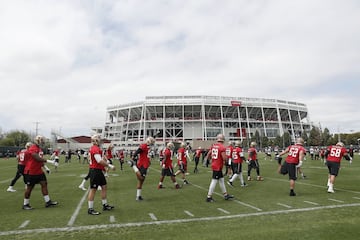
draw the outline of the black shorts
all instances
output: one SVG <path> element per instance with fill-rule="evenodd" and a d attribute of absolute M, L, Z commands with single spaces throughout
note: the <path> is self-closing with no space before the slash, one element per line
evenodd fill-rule
<path fill-rule="evenodd" d="M 164 168 L 166 169 L 162 169 L 161 174 L 161 176 L 175 176 L 174 173 L 173 168 Z"/>
<path fill-rule="evenodd" d="M 181 163 L 179 165 L 179 169 L 182 173 L 186 173 L 187 169 L 187 164 Z"/>
<path fill-rule="evenodd" d="M 339 172 L 340 167 L 340 163 L 336 162 L 328 161 L 326 163 L 328 168 L 329 174 L 332 175 L 337 176 Z"/>
<path fill-rule="evenodd" d="M 259 168 L 259 165 L 258 160 L 250 160 L 248 167 L 249 168 Z"/>
<path fill-rule="evenodd" d="M 223 172 L 221 171 L 213 171 L 212 178 L 213 179 L 217 179 L 217 180 L 224 177 L 223 174 Z"/>
<path fill-rule="evenodd" d="M 143 167 L 143 166 L 139 167 L 138 166 L 139 171 L 144 178 L 145 178 L 147 174 L 147 170 L 149 169 Z"/>
<path fill-rule="evenodd" d="M 106 179 L 102 170 L 100 169 L 90 169 L 89 173 L 90 179 L 90 188 L 95 188 L 96 190 L 98 186 L 102 186 L 107 184 Z"/>
<path fill-rule="evenodd" d="M 238 174 L 242 172 L 242 164 L 240 163 L 233 163 L 233 170 L 235 174 Z"/>
<path fill-rule="evenodd" d="M 25 174 L 24 176 L 24 180 L 26 184 L 26 185 L 35 186 L 33 185 L 38 184 L 42 181 L 46 181 L 45 182 L 47 181 L 46 176 L 44 173 L 43 174 L 37 175 L 31 175 Z"/>
<path fill-rule="evenodd" d="M 296 166 L 297 164 L 290 163 L 284 162 L 281 167 L 280 173 L 284 175 L 287 174 L 289 175 L 289 180 L 296 180 L 297 178 L 297 170 Z"/>

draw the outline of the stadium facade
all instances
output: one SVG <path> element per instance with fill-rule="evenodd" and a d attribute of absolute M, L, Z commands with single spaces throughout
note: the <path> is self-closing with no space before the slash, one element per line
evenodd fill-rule
<path fill-rule="evenodd" d="M 131 103 L 108 107 L 106 115 L 106 122 L 103 131 L 103 137 L 119 146 L 125 146 L 130 143 L 137 143 L 144 140 L 147 136 L 153 136 L 159 144 L 169 141 L 191 141 L 195 140 L 208 141 L 213 141 L 218 133 L 224 133 L 227 140 L 238 140 L 249 139 L 258 131 L 261 136 L 267 136 L 270 140 L 287 132 L 294 138 L 301 135 L 304 131 L 309 133 L 311 125 L 306 104 L 290 101 L 271 99 L 215 96 L 147 96 L 144 101 Z"/>

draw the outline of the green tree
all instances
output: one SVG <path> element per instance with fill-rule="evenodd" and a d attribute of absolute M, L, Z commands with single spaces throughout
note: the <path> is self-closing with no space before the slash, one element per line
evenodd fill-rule
<path fill-rule="evenodd" d="M 7 134 L 6 133 L 6 137 L 0 141 L 0 145 L 3 146 L 16 146 L 20 147 L 21 146 L 25 146 L 26 143 L 30 141 L 30 139 L 31 139 L 29 135 L 23 131 L 21 131 L 15 130 L 17 131 L 12 131 Z"/>

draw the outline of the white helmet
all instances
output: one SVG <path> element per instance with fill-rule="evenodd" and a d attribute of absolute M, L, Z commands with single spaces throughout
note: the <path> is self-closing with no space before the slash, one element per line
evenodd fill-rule
<path fill-rule="evenodd" d="M 148 137 L 146 140 L 146 144 L 149 145 L 153 145 L 155 143 L 155 139 L 152 137 Z"/>
<path fill-rule="evenodd" d="M 27 142 L 25 145 L 26 150 L 28 148 L 33 144 L 31 142 Z"/>
<path fill-rule="evenodd" d="M 236 146 L 240 147 L 241 145 L 241 141 L 237 140 L 235 142 L 235 146 Z"/>
<path fill-rule="evenodd" d="M 166 147 L 169 149 L 174 149 L 174 144 L 172 142 L 168 142 L 170 143 L 167 143 Z"/>
<path fill-rule="evenodd" d="M 231 147 L 232 145 L 233 147 L 234 143 L 233 141 L 229 141 L 228 143 Z"/>
<path fill-rule="evenodd" d="M 180 145 L 181 148 L 184 148 L 186 146 L 185 142 L 181 142 Z"/>
<path fill-rule="evenodd" d="M 300 137 L 296 139 L 296 144 L 304 145 L 304 141 L 303 138 Z"/>
<path fill-rule="evenodd" d="M 217 142 L 224 142 L 225 140 L 225 136 L 222 134 L 218 134 L 217 137 Z"/>
<path fill-rule="evenodd" d="M 255 147 L 257 145 L 256 142 L 251 142 L 250 145 L 250 147 Z"/>
<path fill-rule="evenodd" d="M 45 144 L 45 140 L 44 136 L 40 135 L 37 135 L 34 139 L 35 144 L 37 145 L 41 145 Z"/>
<path fill-rule="evenodd" d="M 339 142 L 335 145 L 337 146 L 344 147 L 345 146 L 343 142 Z"/>
<path fill-rule="evenodd" d="M 94 145 L 99 145 L 97 146 L 101 145 L 102 142 L 100 134 L 96 134 L 92 136 L 91 135 L 91 140 Z"/>

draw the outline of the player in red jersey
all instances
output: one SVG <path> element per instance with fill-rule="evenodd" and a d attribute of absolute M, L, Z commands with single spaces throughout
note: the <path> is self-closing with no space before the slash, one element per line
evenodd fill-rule
<path fill-rule="evenodd" d="M 114 206 L 110 206 L 107 201 L 107 182 L 104 174 L 105 166 L 115 170 L 115 166 L 112 165 L 103 154 L 101 147 L 102 141 L 100 135 L 96 134 L 91 137 L 92 146 L 89 150 L 90 158 L 89 166 L 90 184 L 90 188 L 88 196 L 88 214 L 93 215 L 98 215 L 101 213 L 94 210 L 94 202 L 95 194 L 99 186 L 101 186 L 101 195 L 103 211 L 113 210 Z"/>
<path fill-rule="evenodd" d="M 111 144 L 109 144 L 108 149 L 107 147 L 105 155 L 108 162 L 112 165 L 113 165 L 113 160 L 112 162 L 113 156 L 113 145 Z M 105 176 L 107 177 L 109 176 L 108 173 L 110 169 L 107 166 L 105 169 Z"/>
<path fill-rule="evenodd" d="M 208 194 L 206 200 L 208 202 L 213 202 L 214 200 L 212 197 L 212 195 L 218 182 L 222 192 L 225 200 L 228 200 L 235 197 L 233 196 L 228 194 L 225 186 L 223 173 L 222 170 L 225 163 L 226 165 L 227 158 L 225 153 L 226 149 L 224 145 L 223 144 L 225 140 L 225 138 L 223 134 L 218 134 L 217 137 L 217 143 L 216 143 L 211 146 L 206 158 L 211 160 L 211 167 L 213 172 L 212 175 L 212 179 L 209 187 Z"/>
<path fill-rule="evenodd" d="M 175 177 L 176 176 L 181 173 L 182 175 L 183 182 L 184 184 L 188 184 L 190 183 L 186 180 L 187 164 L 187 157 L 185 148 L 185 144 L 183 141 L 180 145 L 180 147 L 177 152 L 177 158 L 178 162 L 177 163 L 179 167 L 179 170 L 175 173 Z"/>
<path fill-rule="evenodd" d="M 194 159 L 195 163 L 194 173 L 198 173 L 198 165 L 200 160 L 201 154 L 202 156 L 202 151 L 201 147 L 197 147 L 199 148 L 195 151 L 194 155 Z"/>
<path fill-rule="evenodd" d="M 225 174 L 230 178 L 232 177 L 233 173 L 233 168 L 231 167 L 233 167 L 232 163 L 233 165 L 232 159 L 232 155 L 234 147 L 233 142 L 231 141 L 229 141 L 229 144 L 226 148 L 226 155 L 228 160 L 227 161 L 225 165 L 226 165 L 226 170 Z"/>
<path fill-rule="evenodd" d="M 58 148 L 54 150 L 52 155 L 51 155 L 50 159 L 59 164 L 59 160 L 60 148 Z M 55 172 L 57 172 L 58 165 L 55 165 Z"/>
<path fill-rule="evenodd" d="M 242 187 L 246 186 L 242 173 L 242 164 L 245 159 L 243 151 L 241 147 L 241 142 L 237 140 L 236 142 L 235 140 L 235 147 L 232 152 L 232 157 L 233 171 L 233 175 L 231 178 L 227 183 L 231 186 L 233 186 L 233 181 L 235 181 L 237 177 L 238 179 L 239 177 L 240 181 Z"/>
<path fill-rule="evenodd" d="M 290 196 L 296 196 L 296 194 L 294 191 L 295 186 L 295 182 L 297 179 L 297 168 L 301 166 L 304 158 L 305 156 L 306 150 L 303 146 L 305 141 L 301 138 L 297 138 L 295 144 L 288 147 L 278 155 L 275 158 L 280 159 L 279 162 L 280 164 L 281 160 L 281 156 L 285 154 L 287 154 L 287 156 L 284 163 L 283 164 L 280 169 L 280 173 L 284 175 L 287 174 L 289 175 L 290 187 Z"/>
<path fill-rule="evenodd" d="M 148 137 L 145 143 L 141 144 L 133 155 L 131 160 L 128 161 L 128 163 L 133 169 L 136 175 L 138 181 L 137 185 L 136 200 L 140 201 L 143 200 L 141 193 L 142 191 L 142 187 L 145 180 L 146 174 L 151 162 L 150 163 L 150 158 L 149 154 L 151 146 L 155 144 L 155 139 L 152 137 Z M 136 158 L 138 158 L 137 162 Z"/>
<path fill-rule="evenodd" d="M 22 176 L 24 176 L 24 171 L 26 163 L 29 157 L 28 149 L 29 149 L 32 144 L 33 143 L 29 142 L 25 144 L 25 149 L 22 149 L 17 155 L 18 164 L 17 167 L 17 171 L 7 190 L 9 192 L 16 192 L 16 191 L 13 187 L 18 179 Z M 25 178 L 25 177 L 23 177 L 24 182 L 26 185 Z"/>
<path fill-rule="evenodd" d="M 117 153 L 118 158 L 119 160 L 120 166 L 120 170 L 123 170 L 124 158 L 124 149 L 120 149 Z"/>
<path fill-rule="evenodd" d="M 174 172 L 172 165 L 172 151 L 174 148 L 174 144 L 171 142 L 169 142 L 166 147 L 163 151 L 163 159 L 161 162 L 161 169 L 162 167 L 161 175 L 158 187 L 158 189 L 160 189 L 164 188 L 163 185 L 163 183 L 165 176 L 170 176 L 171 179 L 174 184 L 176 189 L 179 189 L 180 187 L 176 180 Z"/>
<path fill-rule="evenodd" d="M 328 171 L 328 180 L 327 184 L 328 188 L 327 192 L 330 193 L 334 193 L 334 186 L 335 180 L 338 175 L 340 167 L 340 164 L 343 157 L 351 163 L 352 161 L 352 157 L 348 154 L 347 150 L 342 142 L 339 142 L 335 145 L 329 146 L 325 152 L 325 156 L 327 160 L 326 165 L 327 163 Z"/>
<path fill-rule="evenodd" d="M 25 166 L 24 173 L 25 180 L 26 184 L 26 187 L 24 195 L 24 203 L 22 208 L 25 210 L 30 210 L 34 209 L 30 205 L 30 199 L 31 193 L 35 185 L 36 184 L 40 184 L 42 193 L 45 201 L 45 207 L 50 207 L 59 204 L 55 201 L 51 201 L 49 195 L 47 185 L 47 180 L 42 168 L 45 162 L 51 163 L 55 165 L 58 164 L 51 160 L 47 160 L 43 158 L 43 151 L 41 148 L 45 143 L 45 139 L 42 135 L 37 135 L 34 140 L 34 144 L 29 147 L 28 152 L 29 156 Z"/>
<path fill-rule="evenodd" d="M 256 169 L 257 177 L 257 181 L 262 181 L 263 179 L 260 174 L 260 168 L 259 163 L 257 157 L 257 151 L 255 147 L 256 147 L 256 142 L 252 142 L 250 143 L 250 147 L 248 150 L 248 159 L 247 161 L 248 165 L 248 169 L 247 173 L 248 177 L 247 180 L 250 181 L 252 180 L 251 175 L 251 171 L 254 167 Z"/>

